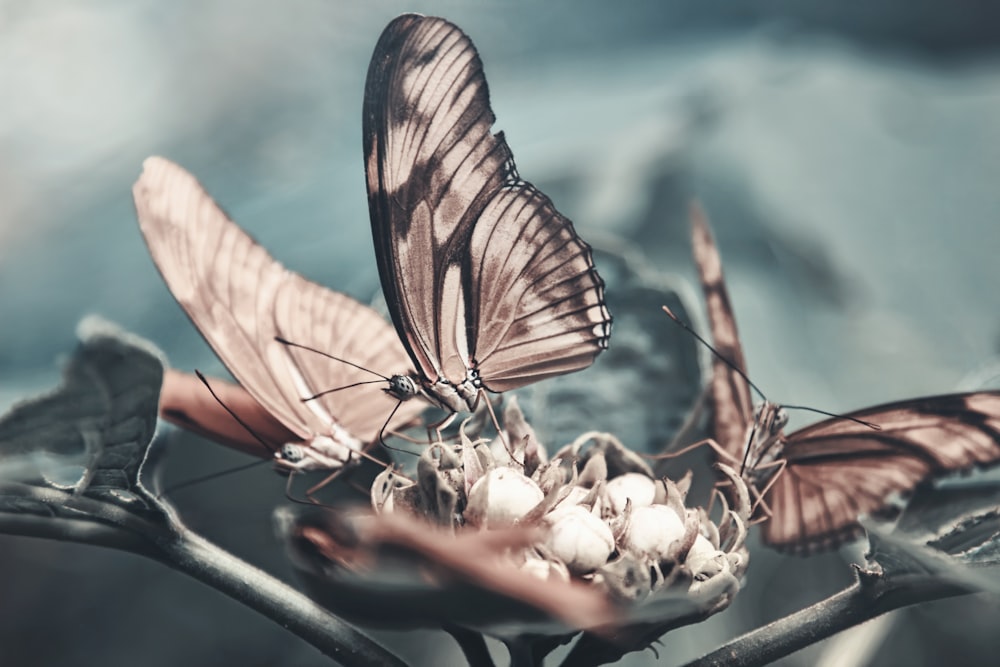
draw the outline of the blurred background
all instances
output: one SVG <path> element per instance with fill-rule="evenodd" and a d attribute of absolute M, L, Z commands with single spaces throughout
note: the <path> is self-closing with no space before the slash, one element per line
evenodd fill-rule
<path fill-rule="evenodd" d="M 594 1 L 349 3 L 110 0 L 101 3 L 0 1 L 0 409 L 58 382 L 58 358 L 72 349 L 80 316 L 98 313 L 155 342 L 178 368 L 225 372 L 166 290 L 138 232 L 129 192 L 145 156 L 161 153 L 192 171 L 231 215 L 288 267 L 366 301 L 377 291 L 361 156 L 361 98 L 368 61 L 382 28 L 399 12 L 414 11 L 445 16 L 468 32 L 482 55 L 496 113 L 524 176 L 546 191 L 589 241 L 641 245 L 646 259 L 697 310 L 687 238 L 686 207 L 695 196 L 706 206 L 717 234 L 753 380 L 772 398 L 839 412 L 896 399 L 995 384 L 1000 373 L 1000 187 L 1000 9 L 974 0 L 844 3 L 780 0 L 736 3 L 674 0 L 614 4 Z M 176 573 L 129 555 L 82 546 L 0 536 L 0 652 L 8 664 L 179 664 L 308 665 L 324 660 L 315 651 L 257 614 Z M 904 610 L 851 635 L 802 651 L 784 664 L 993 664 L 1000 604 L 977 596 Z M 830 595 L 852 581 L 843 554 L 798 560 L 755 549 L 745 589 L 729 610 L 705 623 L 665 636 L 658 664 L 680 664 L 750 629 Z M 284 501 L 282 481 L 263 468 L 179 493 L 175 500 L 188 524 L 248 560 L 287 578 L 290 572 L 272 534 L 270 510 Z M 173 433 L 168 476 L 179 479 L 243 462 L 239 455 Z M 378 633 L 417 664 L 458 656 L 451 638 L 435 633 Z M 659 386 L 643 387 L 647 411 L 657 411 Z M 621 664 L 653 664 L 649 651 Z"/>

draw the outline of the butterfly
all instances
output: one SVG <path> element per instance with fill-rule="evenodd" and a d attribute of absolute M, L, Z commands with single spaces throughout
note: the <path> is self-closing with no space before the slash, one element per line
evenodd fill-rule
<path fill-rule="evenodd" d="M 293 434 L 275 454 L 277 467 L 291 471 L 338 469 L 386 430 L 412 422 L 425 407 L 417 403 L 400 405 L 383 391 L 382 382 L 362 368 L 406 369 L 408 357 L 389 323 L 375 310 L 286 269 L 225 214 L 190 173 L 162 157 L 150 157 L 132 190 L 139 224 L 151 254 L 168 287 L 212 348 L 253 400 L 231 385 L 216 384 L 223 400 L 265 434 Z M 197 416 L 206 414 L 193 396 L 203 388 L 188 375 L 167 372 L 160 414 L 171 420 L 212 435 L 226 430 L 218 422 L 198 422 Z M 283 342 L 279 338 L 352 362 L 347 364 Z M 255 403 L 274 419 L 257 414 Z M 352 385 L 348 391 L 332 391 Z"/>
<path fill-rule="evenodd" d="M 285 270 L 223 214 L 192 176 L 163 158 L 149 158 L 133 191 L 141 227 L 155 261 L 172 292 L 236 378 L 262 407 L 307 443 L 283 447 L 279 460 L 299 470 L 334 467 L 382 428 L 408 422 L 422 406 L 403 402 L 418 396 L 452 414 L 474 408 L 483 390 L 503 392 L 544 378 L 583 369 L 608 345 L 612 318 L 604 302 L 604 285 L 594 266 L 590 248 L 544 194 L 519 177 L 503 135 L 490 132 L 494 120 L 480 58 L 466 34 L 445 20 L 405 14 L 388 25 L 374 50 L 365 90 L 363 129 L 371 223 L 383 290 L 398 337 L 373 310 Z M 383 391 L 366 384 L 351 393 L 349 406 L 334 393 L 303 402 L 317 392 L 365 381 L 362 371 L 282 343 L 278 338 L 328 353 L 358 366 L 405 369 L 387 377 Z M 383 416 L 398 410 L 388 425 Z"/>
<path fill-rule="evenodd" d="M 923 479 L 1000 462 L 1000 392 L 988 391 L 911 399 L 877 406 L 828 419 L 786 435 L 787 413 L 781 406 L 766 401 L 754 408 L 734 315 L 724 282 L 720 258 L 705 215 L 698 207 L 691 208 L 693 252 L 703 288 L 716 356 L 710 386 L 712 437 L 733 462 L 746 461 L 745 477 L 761 496 L 770 516 L 763 525 L 763 542 L 779 550 L 802 554 L 833 548 L 854 539 L 863 531 L 857 517 L 884 509 L 893 494 L 911 492 Z"/>
<path fill-rule="evenodd" d="M 484 390 L 500 393 L 553 376 L 585 369 L 608 344 L 612 319 L 604 300 L 604 284 L 594 266 L 591 250 L 542 192 L 519 177 L 503 133 L 492 134 L 494 119 L 480 58 L 468 36 L 444 19 L 409 14 L 398 17 L 386 27 L 376 47 L 367 76 L 363 108 L 363 138 L 371 225 L 382 288 L 397 333 L 417 371 L 408 390 L 450 413 L 473 410 Z"/>

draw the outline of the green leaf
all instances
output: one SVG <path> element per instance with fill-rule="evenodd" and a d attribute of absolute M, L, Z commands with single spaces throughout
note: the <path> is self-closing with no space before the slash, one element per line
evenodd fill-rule
<path fill-rule="evenodd" d="M 963 483 L 921 487 L 913 496 L 891 530 L 879 525 L 867 525 L 871 547 L 869 560 L 881 566 L 887 577 L 916 574 L 932 575 L 940 579 L 975 589 L 1000 593 L 1000 482 L 988 481 L 969 483 Z"/>
<path fill-rule="evenodd" d="M 61 385 L 50 393 L 22 401 L 0 418 L 0 512 L 114 523 L 117 509 L 139 518 L 164 524 L 170 512 L 140 482 L 140 473 L 155 431 L 159 395 L 164 365 L 162 355 L 153 346 L 96 317 L 88 317 L 78 327 L 80 343 L 65 366 Z"/>

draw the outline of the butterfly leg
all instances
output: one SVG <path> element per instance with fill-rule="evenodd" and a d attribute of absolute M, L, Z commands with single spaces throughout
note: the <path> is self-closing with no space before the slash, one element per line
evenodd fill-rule
<path fill-rule="evenodd" d="M 751 525 L 763 522 L 772 516 L 772 511 L 764 499 L 767 493 L 772 487 L 783 473 L 787 465 L 787 460 L 783 459 L 779 459 L 766 464 L 762 464 L 755 469 L 759 471 L 774 468 L 778 468 L 768 481 L 764 488 L 758 492 L 752 485 L 748 485 L 757 497 L 751 509 L 751 516 L 760 508 L 763 514 L 761 518 L 751 523 Z"/>
<path fill-rule="evenodd" d="M 452 411 L 441 420 L 435 423 L 429 424 L 427 427 L 428 439 L 433 443 L 438 443 L 443 442 L 442 431 L 446 429 L 454 420 L 458 413 L 454 411 Z"/>
<path fill-rule="evenodd" d="M 711 385 L 707 384 L 699 394 L 683 423 L 664 450 L 670 452 L 692 432 L 700 421 L 706 405 L 710 396 Z"/>
<path fill-rule="evenodd" d="M 740 460 L 727 451 L 715 440 L 711 438 L 706 439 L 696 442 L 679 450 L 655 455 L 642 454 L 644 458 L 659 460 L 675 458 L 687 453 L 706 446 L 712 449 L 721 460 L 725 461 L 737 466 L 740 464 Z M 710 513 L 714 506 L 716 492 L 721 493 L 720 486 L 726 486 L 730 484 L 729 482 L 723 482 L 716 485 L 714 491 L 710 496 L 709 503 L 706 511 Z"/>
<path fill-rule="evenodd" d="M 481 401 L 485 403 L 488 413 L 506 451 L 514 462 L 516 459 L 505 434 L 500 425 L 492 404 L 484 389 L 480 388 L 477 395 L 475 403 L 473 407 L 473 413 Z"/>
<path fill-rule="evenodd" d="M 393 417 L 401 405 L 403 401 L 399 400 L 383 424 L 379 431 L 376 442 L 385 449 L 402 453 L 414 455 L 414 453 L 409 451 L 388 445 L 385 440 L 386 430 Z M 427 444 L 421 443 L 415 439 L 404 437 L 403 439 L 409 440 L 416 444 Z M 392 435 L 400 435 L 393 431 L 388 431 Z M 430 441 L 430 431 L 428 431 L 428 438 Z"/>
<path fill-rule="evenodd" d="M 659 454 L 640 454 L 645 458 L 655 460 L 670 459 L 675 458 L 702 447 L 707 446 L 711 448 L 718 456 L 726 461 L 736 465 L 740 465 L 740 460 L 735 457 L 724 449 L 713 438 L 706 438 L 681 449 L 676 451 L 672 451 Z"/>
<path fill-rule="evenodd" d="M 346 470 L 350 460 L 344 463 L 344 466 L 335 470 L 319 482 L 306 490 L 305 495 L 308 500 L 316 504 L 322 504 L 314 498 L 314 494 L 341 476 Z"/>

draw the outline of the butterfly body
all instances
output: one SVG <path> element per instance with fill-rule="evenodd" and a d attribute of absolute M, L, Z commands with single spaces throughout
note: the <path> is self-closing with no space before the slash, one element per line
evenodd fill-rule
<path fill-rule="evenodd" d="M 363 443 L 349 434 L 338 424 L 332 424 L 331 435 L 319 435 L 303 443 L 291 442 L 281 445 L 274 454 L 276 468 L 280 471 L 295 472 L 307 472 L 317 470 L 331 470 L 339 468 L 350 461 L 351 453 L 363 451 Z"/>
<path fill-rule="evenodd" d="M 778 462 L 782 460 L 786 440 L 784 429 L 788 421 L 788 414 L 781 405 L 765 401 L 756 406 L 754 410 L 754 420 L 747 425 L 745 442 L 746 451 L 745 460 L 741 462 L 745 474 L 755 488 L 763 488 L 778 470 Z"/>
<path fill-rule="evenodd" d="M 439 378 L 432 382 L 422 378 L 410 378 L 419 382 L 421 392 L 427 401 L 442 409 L 453 413 L 466 411 L 470 412 L 474 411 L 480 394 L 483 390 L 483 384 L 475 369 L 468 369 L 467 378 L 456 384 L 444 378 Z"/>

